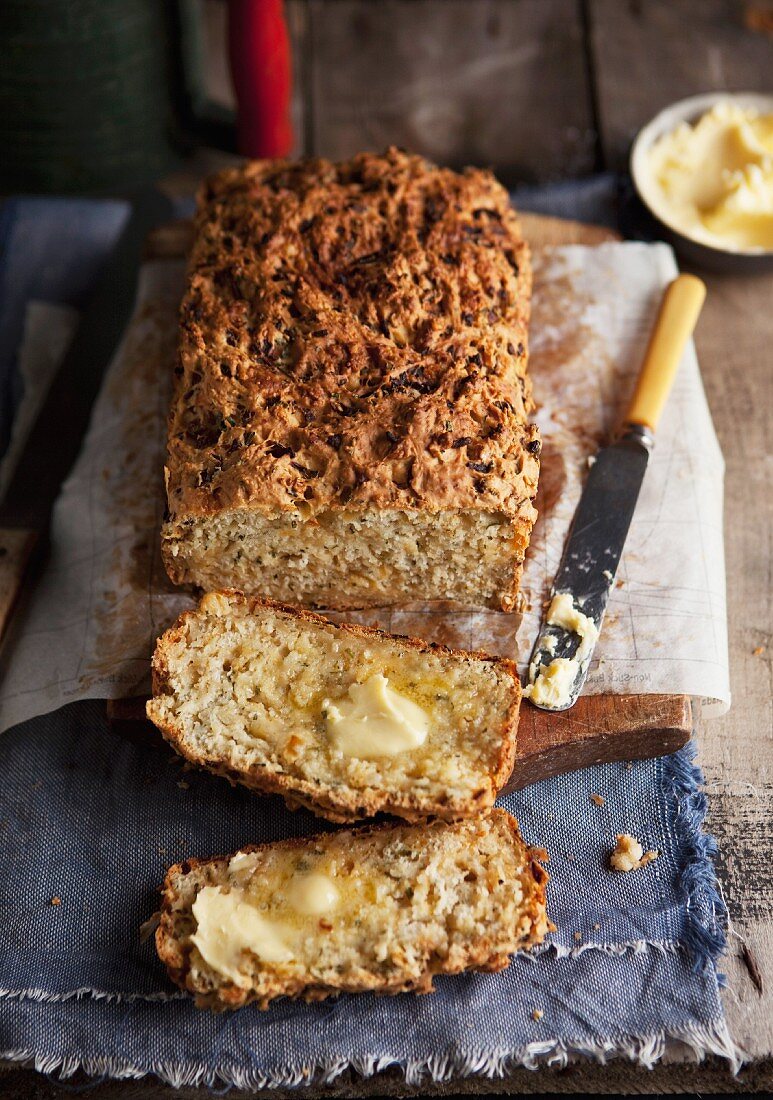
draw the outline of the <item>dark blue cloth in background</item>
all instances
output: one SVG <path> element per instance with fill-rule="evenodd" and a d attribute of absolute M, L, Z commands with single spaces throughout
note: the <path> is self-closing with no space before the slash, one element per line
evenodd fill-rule
<path fill-rule="evenodd" d="M 8 199 L 0 208 L 0 460 L 7 449 L 14 417 L 23 396 L 23 383 L 17 367 L 17 356 L 22 337 L 26 305 L 31 299 L 81 308 L 128 219 L 131 208 L 127 202 L 64 198 L 25 197 Z"/>

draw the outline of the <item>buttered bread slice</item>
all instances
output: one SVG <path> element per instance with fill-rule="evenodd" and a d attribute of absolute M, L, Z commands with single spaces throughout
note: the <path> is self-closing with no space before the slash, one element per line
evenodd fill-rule
<path fill-rule="evenodd" d="M 342 992 L 431 992 L 433 975 L 506 968 L 512 952 L 541 943 L 549 927 L 545 906 L 546 873 L 520 837 L 515 819 L 497 808 L 473 821 L 370 827 L 243 849 L 233 856 L 204 861 L 189 860 L 171 867 L 165 879 L 161 919 L 156 935 L 157 950 L 173 981 L 196 995 L 197 1004 L 214 1008 L 236 1008 L 255 1000 L 263 1010 L 279 995 L 316 1001 Z"/>
<path fill-rule="evenodd" d="M 159 639 L 153 661 L 153 697 L 147 705 L 148 716 L 181 756 L 256 790 L 282 794 L 290 805 L 303 805 L 334 822 L 352 821 L 383 811 L 411 820 L 435 817 L 452 820 L 475 815 L 490 807 L 513 769 L 520 686 L 513 662 L 483 654 L 462 652 L 353 625 L 338 626 L 313 613 L 226 591 L 205 595 L 198 609 L 185 614 Z"/>

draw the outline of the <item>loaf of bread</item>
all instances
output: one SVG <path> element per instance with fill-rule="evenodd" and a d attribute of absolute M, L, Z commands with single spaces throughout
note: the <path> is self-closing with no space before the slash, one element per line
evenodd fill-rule
<path fill-rule="evenodd" d="M 540 445 L 537 429 L 526 419 L 533 405 L 526 370 L 531 281 L 529 254 L 505 191 L 487 171 L 454 173 L 393 149 L 383 156 L 362 154 L 345 163 L 260 161 L 223 171 L 207 181 L 200 194 L 181 320 L 179 360 L 169 428 L 167 472 L 168 516 L 162 531 L 162 554 L 171 580 L 211 590 L 227 586 L 295 604 L 335 608 L 367 607 L 412 600 L 453 600 L 462 605 L 514 609 L 522 561 L 534 520 Z"/>
<path fill-rule="evenodd" d="M 358 626 L 337 626 L 317 614 L 230 592 L 206 594 L 197 610 L 183 614 L 174 627 L 159 639 L 153 660 L 153 694 L 146 713 L 178 753 L 209 770 L 256 790 L 283 795 L 290 806 L 302 805 L 334 822 L 352 821 L 384 811 L 411 821 L 433 816 L 449 820 L 478 815 L 491 805 L 513 769 L 520 690 L 516 669 L 511 660 L 458 651 Z"/>
<path fill-rule="evenodd" d="M 318 1000 L 344 992 L 430 992 L 435 974 L 455 974 L 465 970 L 496 971 L 507 967 L 511 953 L 541 943 L 549 927 L 545 906 L 546 873 L 520 837 L 515 819 L 498 808 L 471 821 L 451 824 L 373 826 L 314 837 L 246 848 L 232 856 L 208 860 L 186 860 L 167 871 L 156 946 L 173 982 L 195 994 L 198 1005 L 217 1009 L 236 1008 L 255 1000 L 263 1010 L 278 996 Z"/>

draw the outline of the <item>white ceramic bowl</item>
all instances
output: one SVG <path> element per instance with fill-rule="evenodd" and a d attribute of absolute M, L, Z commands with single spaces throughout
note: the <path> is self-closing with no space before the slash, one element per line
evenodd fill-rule
<path fill-rule="evenodd" d="M 714 247 L 687 236 L 676 226 L 667 222 L 657 210 L 657 201 L 653 194 L 655 184 L 649 179 L 648 156 L 652 145 L 661 137 L 673 131 L 683 122 L 693 123 L 720 102 L 731 101 L 745 108 L 751 107 L 762 113 L 773 113 L 773 95 L 750 93 L 736 93 L 718 92 L 695 96 L 676 102 L 660 112 L 638 133 L 631 150 L 630 169 L 635 188 L 641 200 L 662 228 L 664 235 L 687 260 L 696 265 L 716 270 L 739 274 L 773 270 L 773 250 L 752 252 Z"/>

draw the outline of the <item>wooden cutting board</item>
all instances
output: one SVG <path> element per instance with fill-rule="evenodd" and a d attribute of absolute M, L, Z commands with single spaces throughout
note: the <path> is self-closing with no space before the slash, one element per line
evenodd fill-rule
<path fill-rule="evenodd" d="M 692 728 L 691 700 L 685 695 L 598 695 L 581 697 L 570 711 L 552 715 L 523 702 L 518 735 L 518 763 L 506 790 L 518 789 L 543 779 L 598 763 L 659 756 L 675 751 L 689 740 Z M 23 583 L 24 573 L 38 534 L 32 530 L 0 530 L 0 632 L 4 631 Z M 522 218 L 524 233 L 534 249 L 565 244 L 595 245 L 620 238 L 607 228 L 538 215 L 524 214 Z M 108 712 L 114 732 L 131 739 L 158 744 L 158 736 L 144 718 L 144 699 L 129 699 L 108 703 Z M 182 256 L 186 252 L 190 229 L 187 222 L 160 227 L 149 236 L 146 253 L 149 258 Z"/>

